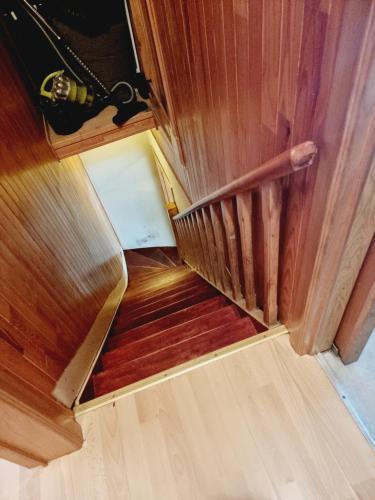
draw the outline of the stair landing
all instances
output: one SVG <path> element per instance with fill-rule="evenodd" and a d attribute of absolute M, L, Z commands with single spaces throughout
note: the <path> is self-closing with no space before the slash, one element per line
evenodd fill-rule
<path fill-rule="evenodd" d="M 125 255 L 129 276 L 129 286 L 121 303 L 106 342 L 87 387 L 81 399 L 82 402 L 107 394 L 130 385 L 214 351 L 258 334 L 261 326 L 253 323 L 250 317 L 199 276 L 182 263 L 174 249 L 156 248 L 126 251 Z"/>

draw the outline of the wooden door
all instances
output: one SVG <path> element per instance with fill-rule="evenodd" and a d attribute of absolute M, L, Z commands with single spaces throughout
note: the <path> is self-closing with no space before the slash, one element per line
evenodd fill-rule
<path fill-rule="evenodd" d="M 347 305 L 334 341 L 340 356 L 345 364 L 350 363 L 358 359 L 375 327 L 375 240 L 374 238 L 368 251 Z"/>

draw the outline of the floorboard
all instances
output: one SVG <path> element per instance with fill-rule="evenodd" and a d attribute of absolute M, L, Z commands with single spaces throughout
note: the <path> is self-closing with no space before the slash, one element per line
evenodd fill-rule
<path fill-rule="evenodd" d="M 79 417 L 87 441 L 81 451 L 52 462 L 48 467 L 28 471 L 0 460 L 0 498 L 8 500 L 122 500 L 127 499 L 148 500 L 205 499 L 224 500 L 261 500 L 265 499 L 300 500 L 374 500 L 375 484 L 375 455 L 315 358 L 296 355 L 290 347 L 288 337 L 284 336 L 254 346 L 132 395 Z"/>

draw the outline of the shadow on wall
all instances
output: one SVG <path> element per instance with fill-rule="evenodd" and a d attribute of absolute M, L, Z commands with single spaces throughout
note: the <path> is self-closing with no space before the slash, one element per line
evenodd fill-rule
<path fill-rule="evenodd" d="M 176 244 L 166 208 L 162 190 L 156 168 L 154 156 L 146 132 L 82 153 L 80 157 L 119 238 L 123 249 L 141 248 L 167 246 L 175 246 Z"/>

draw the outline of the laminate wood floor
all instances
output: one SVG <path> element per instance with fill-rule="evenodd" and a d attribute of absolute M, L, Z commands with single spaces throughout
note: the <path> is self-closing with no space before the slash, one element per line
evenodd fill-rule
<path fill-rule="evenodd" d="M 223 500 L 306 499 L 375 499 L 375 455 L 314 357 L 298 357 L 290 347 L 286 335 L 249 348 L 170 380 L 79 417 L 87 442 L 82 450 L 53 462 L 46 468 L 27 470 L 6 462 L 0 462 L 0 496 L 2 500 L 26 499 L 39 500 L 101 500 L 134 499 L 148 500 L 203 499 Z"/>

